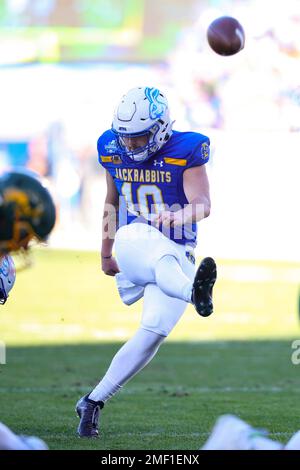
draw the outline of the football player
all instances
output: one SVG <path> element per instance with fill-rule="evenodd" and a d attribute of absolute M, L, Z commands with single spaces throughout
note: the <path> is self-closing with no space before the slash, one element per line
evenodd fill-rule
<path fill-rule="evenodd" d="M 115 112 L 111 129 L 103 133 L 98 140 L 99 163 L 106 169 L 107 192 L 103 223 L 102 246 L 102 268 L 105 274 L 116 277 L 119 291 L 125 303 L 131 304 L 143 295 L 144 301 L 141 325 L 135 335 L 118 351 L 101 381 L 92 391 L 78 401 L 76 408 L 80 421 L 78 431 L 79 437 L 97 437 L 99 415 L 104 403 L 114 395 L 153 358 L 159 347 L 174 327 L 184 312 L 188 303 L 192 303 L 200 316 L 207 317 L 213 312 L 212 289 L 216 279 L 216 266 L 213 258 L 204 258 L 195 274 L 195 259 L 193 250 L 197 240 L 197 223 L 210 214 L 209 184 L 205 166 L 209 159 L 209 138 L 199 133 L 173 131 L 167 99 L 157 88 L 139 87 L 130 90 L 121 100 Z M 115 241 L 116 260 L 112 254 L 112 248 Z M 119 209 L 117 229 L 116 233 L 116 213 Z"/>
<path fill-rule="evenodd" d="M 4 304 L 7 300 L 8 294 L 15 282 L 15 269 L 13 260 L 9 253 L 24 250 L 28 250 L 29 242 L 34 239 L 40 242 L 45 240 L 50 233 L 55 223 L 56 214 L 53 200 L 50 194 L 40 181 L 36 175 L 26 170 L 21 171 L 8 171 L 0 176 L 0 303 Z"/>
<path fill-rule="evenodd" d="M 56 216 L 54 202 L 49 192 L 39 179 L 37 175 L 26 170 L 19 171 L 9 171 L 0 176 L 0 254 L 1 254 L 28 248 L 29 242 L 33 239 L 40 241 L 46 240 L 54 226 Z"/>

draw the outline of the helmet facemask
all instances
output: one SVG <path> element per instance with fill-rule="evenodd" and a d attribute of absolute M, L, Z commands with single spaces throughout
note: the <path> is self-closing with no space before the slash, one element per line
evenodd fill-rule
<path fill-rule="evenodd" d="M 158 149 L 158 145 L 156 141 L 156 136 L 159 130 L 159 126 L 155 123 L 151 128 L 140 133 L 127 134 L 120 132 L 116 133 L 117 137 L 117 143 L 121 158 L 125 160 L 129 159 L 129 162 L 134 163 L 141 163 L 149 159 Z M 142 143 L 140 145 L 134 145 L 139 143 Z"/>

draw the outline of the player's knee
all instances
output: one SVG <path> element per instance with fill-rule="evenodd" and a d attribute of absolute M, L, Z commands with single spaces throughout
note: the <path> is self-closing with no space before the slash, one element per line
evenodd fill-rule
<path fill-rule="evenodd" d="M 152 332 L 161 337 L 162 337 L 162 341 L 168 336 L 171 330 L 170 330 L 163 325 L 153 325 L 149 324 L 146 322 L 142 322 L 141 324 L 141 328 L 148 331 Z"/>

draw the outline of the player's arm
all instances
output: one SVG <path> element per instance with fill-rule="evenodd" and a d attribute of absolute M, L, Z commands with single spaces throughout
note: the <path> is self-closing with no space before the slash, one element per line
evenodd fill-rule
<path fill-rule="evenodd" d="M 112 177 L 108 171 L 106 171 L 107 194 L 106 195 L 103 214 L 102 227 L 102 238 L 101 259 L 102 269 L 106 275 L 113 276 L 120 271 L 115 260 L 112 256 L 112 251 L 117 225 L 117 219 L 119 203 L 119 196 L 114 182 Z"/>
<path fill-rule="evenodd" d="M 210 201 L 209 184 L 207 175 L 205 165 L 193 167 L 185 170 L 183 176 L 183 186 L 185 195 L 189 203 L 184 208 L 177 211 L 176 212 L 164 211 L 159 214 L 156 221 L 157 225 L 161 223 L 166 226 L 178 226 L 183 225 L 186 223 L 198 222 L 204 218 L 209 216 L 210 212 Z"/>
<path fill-rule="evenodd" d="M 184 223 L 191 222 L 198 222 L 204 218 L 208 217 L 210 213 L 210 209 L 211 205 L 210 198 L 209 183 L 205 165 L 202 165 L 186 169 L 183 175 L 183 186 L 185 195 L 189 203 L 182 211 L 183 219 Z"/>

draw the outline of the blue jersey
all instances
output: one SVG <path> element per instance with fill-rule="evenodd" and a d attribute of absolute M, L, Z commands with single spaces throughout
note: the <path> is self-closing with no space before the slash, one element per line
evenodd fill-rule
<path fill-rule="evenodd" d="M 166 210 L 177 211 L 184 207 L 188 202 L 183 189 L 183 174 L 186 169 L 205 164 L 209 159 L 209 138 L 199 133 L 193 132 L 182 132 L 174 131 L 169 139 L 151 158 L 144 162 L 129 166 L 122 162 L 118 154 L 115 134 L 109 129 L 101 135 L 97 144 L 99 163 L 109 172 L 113 179 L 121 199 L 119 219 L 119 225 L 129 224 L 135 221 L 149 223 L 153 220 L 153 214 Z M 197 239 L 197 227 L 194 222 L 181 227 L 171 228 L 158 227 L 163 233 L 177 243 L 195 246 Z"/>

